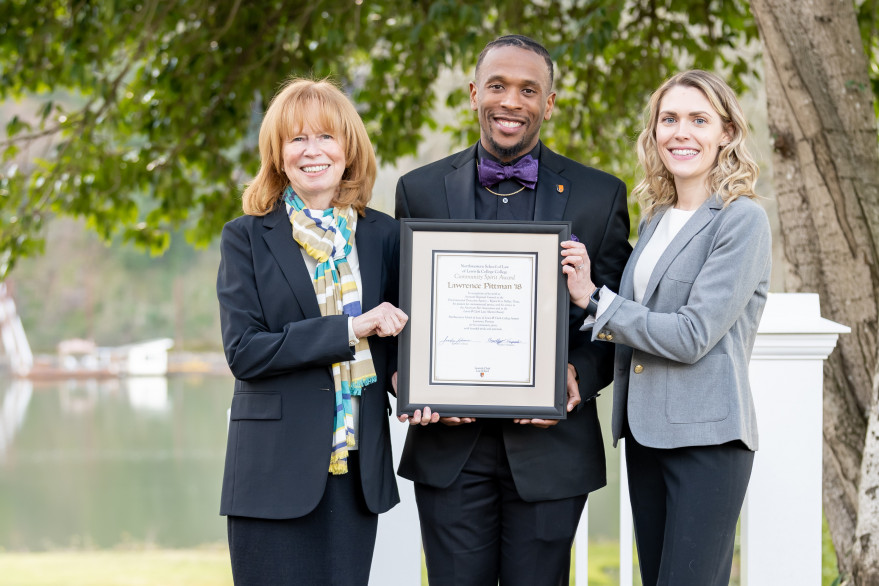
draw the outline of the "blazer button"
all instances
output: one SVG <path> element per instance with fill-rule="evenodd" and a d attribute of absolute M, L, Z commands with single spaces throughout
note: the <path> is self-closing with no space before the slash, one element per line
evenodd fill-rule
<path fill-rule="evenodd" d="M 597 336 L 598 339 L 605 340 L 607 337 L 605 333 L 604 332 L 600 332 Z"/>
<path fill-rule="evenodd" d="M 634 371 L 636 374 L 640 374 L 643 370 L 643 366 L 639 364 L 634 367 Z"/>
<path fill-rule="evenodd" d="M 608 341 L 612 341 L 613 339 L 613 335 L 609 333 L 606 336 L 606 340 Z"/>

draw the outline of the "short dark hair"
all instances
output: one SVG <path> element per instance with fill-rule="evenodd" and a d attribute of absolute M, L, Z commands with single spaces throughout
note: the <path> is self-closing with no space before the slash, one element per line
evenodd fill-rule
<path fill-rule="evenodd" d="M 486 45 L 479 55 L 477 60 L 475 72 L 477 76 L 486 55 L 492 48 L 507 46 L 512 46 L 522 48 L 533 52 L 544 58 L 549 74 L 550 88 L 551 90 L 554 78 L 554 66 L 550 55 L 547 49 L 535 40 L 523 35 L 505 35 L 497 38 Z"/>

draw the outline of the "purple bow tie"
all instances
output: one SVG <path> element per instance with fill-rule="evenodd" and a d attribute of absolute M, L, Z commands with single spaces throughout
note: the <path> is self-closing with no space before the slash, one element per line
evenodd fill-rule
<path fill-rule="evenodd" d="M 526 155 L 514 165 L 502 165 L 494 161 L 487 159 L 482 159 L 478 166 L 478 178 L 481 185 L 485 187 L 496 184 L 505 179 L 514 179 L 529 189 L 533 189 L 536 185 L 538 174 L 538 161 L 530 155 Z"/>

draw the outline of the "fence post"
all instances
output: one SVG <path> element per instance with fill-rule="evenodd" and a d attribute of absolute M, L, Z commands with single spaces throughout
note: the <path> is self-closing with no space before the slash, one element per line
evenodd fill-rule
<path fill-rule="evenodd" d="M 742 586 L 793 584 L 800 586 L 821 586 L 823 362 L 834 348 L 839 334 L 851 332 L 846 326 L 821 318 L 818 295 L 807 293 L 770 294 L 759 329 L 750 365 L 750 380 L 755 403 L 759 434 L 759 446 L 742 515 L 741 536 Z"/>

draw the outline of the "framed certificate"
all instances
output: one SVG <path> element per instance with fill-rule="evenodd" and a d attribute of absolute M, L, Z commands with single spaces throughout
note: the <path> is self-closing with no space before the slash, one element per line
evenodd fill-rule
<path fill-rule="evenodd" d="M 560 242 L 570 238 L 570 222 L 496 222 L 406 219 L 401 221 L 401 269 L 400 306 L 409 316 L 409 322 L 399 337 L 398 391 L 397 414 L 408 413 L 428 405 L 442 416 L 565 419 L 568 333 L 568 293 L 561 267 Z"/>

